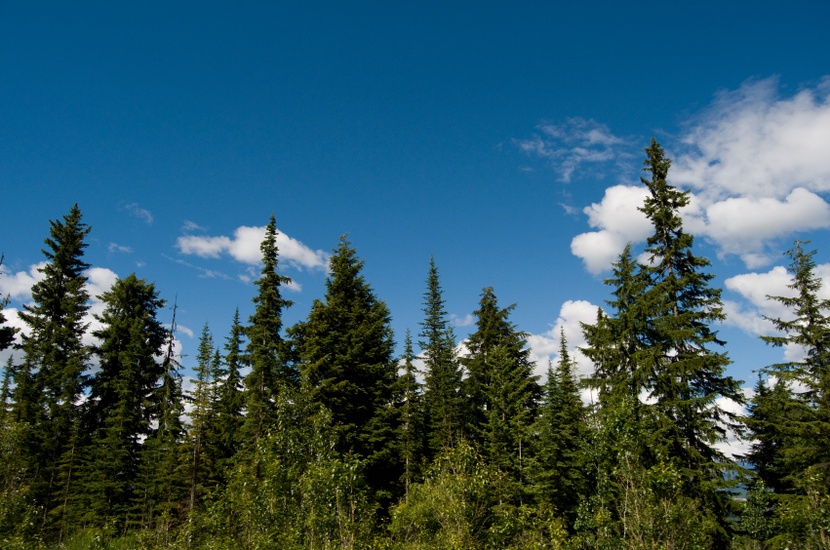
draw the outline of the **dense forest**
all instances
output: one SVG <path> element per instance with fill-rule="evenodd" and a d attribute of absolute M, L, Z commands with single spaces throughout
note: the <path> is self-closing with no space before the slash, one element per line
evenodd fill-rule
<path fill-rule="evenodd" d="M 26 327 L 18 334 L 0 316 L 0 349 L 20 348 L 4 368 L 0 420 L 0 544 L 3 548 L 422 549 L 572 548 L 579 549 L 830 548 L 830 303 L 820 298 L 813 253 L 798 241 L 789 252 L 792 297 L 769 297 L 789 310 L 786 318 L 770 319 L 779 331 L 765 340 L 772 346 L 801 346 L 805 356 L 797 362 L 762 365 L 745 418 L 720 407 L 722 397 L 744 404 L 741 382 L 727 375 L 728 355 L 715 327 L 725 316 L 707 259 L 697 255 L 680 215 L 690 196 L 667 182 L 670 161 L 655 140 L 646 150 L 643 183 L 650 192 L 641 209 L 654 228 L 641 255 L 626 247 L 607 282 L 610 298 L 593 323 L 583 326 L 594 374 L 579 380 L 563 333 L 559 356 L 542 381 L 536 377 L 524 333 L 509 319 L 514 306 L 500 305 L 493 287 L 481 290 L 474 331 L 460 349 L 446 309 L 437 265 L 429 260 L 420 326 L 402 336 L 403 356 L 397 357 L 389 310 L 363 276 L 363 262 L 345 236 L 333 251 L 324 296 L 314 302 L 304 321 L 283 327 L 282 314 L 292 303 L 281 294 L 288 279 L 280 272 L 275 219 L 272 215 L 261 245 L 262 262 L 249 320 L 234 312 L 230 333 L 218 339 L 206 323 L 200 335 L 193 386 L 187 391 L 174 345 L 175 327 L 158 317 L 170 305 L 149 281 L 131 273 L 100 296 L 104 304 L 91 347 L 83 338 L 89 327 L 85 250 L 89 229 L 77 205 L 49 227 L 42 274 L 20 316 Z M 732 431 L 754 442 L 739 464 L 721 453 L 717 446 Z M 580 397 L 589 388 L 596 397 L 589 406 Z"/>

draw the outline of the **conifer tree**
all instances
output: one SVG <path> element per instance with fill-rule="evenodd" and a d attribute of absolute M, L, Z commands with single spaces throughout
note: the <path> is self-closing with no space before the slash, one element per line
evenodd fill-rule
<path fill-rule="evenodd" d="M 455 336 L 448 320 L 436 265 L 431 256 L 424 300 L 423 310 L 425 317 L 421 324 L 421 338 L 419 342 L 425 367 L 425 387 L 424 400 L 427 419 L 428 447 L 430 457 L 434 457 L 443 450 L 450 449 L 463 435 L 463 426 L 461 387 L 462 375 L 455 348 Z"/>
<path fill-rule="evenodd" d="M 403 372 L 398 379 L 398 386 L 396 391 L 399 401 L 398 437 L 400 453 L 400 458 L 403 463 L 402 481 L 404 485 L 404 498 L 408 497 L 410 487 L 420 475 L 422 459 L 424 455 L 424 434 L 422 392 L 422 386 L 417 377 L 411 332 L 407 329 L 404 343 L 403 366 Z"/>
<path fill-rule="evenodd" d="M 171 325 L 166 335 L 166 349 L 161 363 L 159 383 L 152 395 L 155 429 L 151 430 L 141 449 L 141 466 L 137 498 L 140 508 L 142 526 L 153 527 L 166 534 L 186 507 L 185 503 L 189 482 L 186 465 L 190 457 L 183 445 L 186 432 L 182 419 L 184 412 L 184 397 L 182 386 L 181 366 L 176 358 L 175 347 L 176 315 L 177 306 L 174 302 Z"/>
<path fill-rule="evenodd" d="M 393 482 L 397 482 L 400 472 L 394 467 L 398 462 L 394 455 L 395 421 L 392 408 L 398 366 L 394 359 L 394 343 L 389 311 L 385 303 L 377 299 L 362 273 L 364 262 L 357 257 L 355 250 L 343 235 L 330 260 L 330 274 L 326 282 L 326 293 L 323 301 L 316 300 L 306 321 L 295 326 L 291 333 L 297 338 L 301 372 L 304 382 L 310 386 L 312 398 L 331 411 L 333 425 L 338 433 L 338 452 L 352 454 L 367 461 L 367 478 L 377 485 L 375 489 L 389 491 Z"/>
<path fill-rule="evenodd" d="M 28 327 L 22 334 L 23 361 L 15 377 L 14 407 L 17 418 L 29 424 L 30 434 L 28 462 L 36 478 L 34 490 L 45 512 L 52 510 L 55 500 L 72 488 L 64 485 L 72 479 L 60 480 L 59 465 L 71 467 L 74 462 L 74 440 L 77 436 L 80 415 L 79 400 L 84 393 L 89 350 L 81 339 L 88 325 L 85 319 L 88 308 L 87 278 L 84 273 L 90 266 L 83 261 L 86 237 L 91 229 L 83 222 L 77 203 L 63 219 L 50 221 L 50 235 L 45 241 L 47 249 L 42 250 L 48 261 L 39 270 L 44 277 L 32 287 L 32 305 L 26 304 L 19 315 Z"/>
<path fill-rule="evenodd" d="M 273 213 L 266 228 L 265 236 L 260 247 L 263 265 L 260 278 L 256 282 L 258 293 L 254 298 L 255 310 L 249 321 L 246 333 L 248 340 L 246 359 L 251 370 L 245 379 L 246 395 L 246 413 L 244 425 L 244 431 L 249 442 L 255 444 L 267 430 L 275 396 L 283 385 L 297 385 L 298 377 L 296 371 L 285 359 L 285 344 L 282 337 L 282 311 L 292 303 L 282 297 L 280 286 L 290 283 L 290 279 L 278 273 L 278 255 L 276 222 Z"/>
<path fill-rule="evenodd" d="M 142 443 L 151 433 L 151 424 L 155 410 L 153 404 L 162 369 L 157 359 L 162 353 L 167 333 L 155 315 L 166 302 L 158 296 L 154 285 L 132 274 L 118 281 L 100 297 L 105 307 L 98 319 L 102 326 L 94 334 L 99 341 L 95 351 L 101 367 L 92 379 L 85 430 L 91 433 L 92 442 L 82 472 L 84 523 L 99 525 L 112 521 L 121 526 L 125 525 L 133 511 L 140 465 Z"/>
<path fill-rule="evenodd" d="M 680 212 L 689 202 L 689 195 L 666 182 L 670 162 L 657 142 L 652 139 L 644 165 L 651 179 L 641 178 L 649 193 L 641 209 L 652 224 L 654 232 L 646 241 L 646 264 L 634 264 L 628 248 L 615 266 L 615 316 L 600 314 L 597 325 L 586 327 L 587 354 L 597 366 L 594 382 L 606 397 L 605 406 L 634 406 L 633 414 L 626 415 L 633 431 L 648 436 L 642 447 L 646 452 L 635 461 L 645 469 L 659 463 L 670 464 L 684 479 L 682 495 L 700 499 L 723 520 L 727 512 L 720 508 L 725 503 L 717 489 L 724 485 L 723 469 L 730 464 L 714 444 L 725 439 L 724 426 L 739 429 L 735 417 L 718 404 L 722 397 L 743 404 L 739 383 L 724 373 L 730 359 L 719 348 L 723 343 L 711 326 L 724 318 L 719 290 L 709 286 L 713 276 L 703 271 L 710 265 L 707 259 L 692 254 L 693 237 L 684 231 Z"/>
<path fill-rule="evenodd" d="M 532 470 L 539 501 L 551 506 L 566 517 L 572 524 L 579 504 L 587 495 L 587 477 L 589 470 L 584 450 L 589 438 L 586 409 L 582 402 L 574 371 L 575 364 L 570 357 L 563 328 L 560 334 L 559 357 L 555 368 L 549 365 L 538 418 L 534 427 L 536 435 Z"/>
<path fill-rule="evenodd" d="M 239 321 L 239 312 L 237 307 L 234 315 L 232 325 L 224 347 L 225 354 L 222 362 L 215 362 L 219 370 L 214 378 L 219 382 L 216 386 L 217 392 L 216 431 L 215 439 L 217 447 L 217 469 L 224 480 L 232 458 L 242 446 L 241 430 L 245 419 L 243 415 L 245 403 L 245 397 L 243 381 L 240 371 L 243 364 L 243 342 L 244 330 Z"/>
<path fill-rule="evenodd" d="M 467 411 L 467 432 L 471 438 L 481 443 L 484 457 L 497 467 L 510 474 L 517 487 L 523 483 L 525 464 L 527 456 L 530 426 L 534 421 L 540 389 L 533 373 L 533 365 L 529 358 L 530 350 L 526 348 L 526 335 L 518 331 L 508 318 L 515 305 L 500 309 L 493 288 L 487 287 L 482 291 L 479 309 L 475 311 L 477 329 L 466 342 L 470 354 L 461 360 L 467 369 L 467 377 L 464 382 Z"/>
<path fill-rule="evenodd" d="M 792 260 L 788 269 L 792 276 L 790 287 L 794 292 L 794 296 L 771 296 L 770 299 L 780 303 L 789 310 L 792 318 L 770 318 L 779 334 L 762 338 L 770 345 L 798 347 L 803 351 L 803 358 L 773 365 L 766 370 L 778 378 L 783 387 L 777 392 L 786 394 L 774 401 L 776 407 L 787 406 L 786 421 L 777 425 L 782 438 L 780 454 L 786 480 L 792 488 L 802 492 L 811 487 L 823 494 L 830 494 L 830 301 L 818 296 L 824 281 L 816 274 L 815 251 L 806 252 L 798 240 L 786 255 Z M 775 441 L 773 434 L 764 434 L 760 441 L 769 445 Z M 765 401 L 755 398 L 755 408 L 763 405 Z M 794 383 L 801 389 L 797 392 L 788 388 Z"/>

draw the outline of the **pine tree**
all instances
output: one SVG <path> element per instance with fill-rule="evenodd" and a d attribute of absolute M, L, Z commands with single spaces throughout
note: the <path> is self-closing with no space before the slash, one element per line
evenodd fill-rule
<path fill-rule="evenodd" d="M 230 467 L 232 458 L 238 452 L 242 445 L 241 431 L 245 420 L 243 415 L 245 403 L 245 397 L 242 377 L 240 371 L 243 364 L 243 354 L 242 350 L 244 330 L 239 321 L 238 307 L 234 315 L 229 335 L 226 339 L 224 361 L 215 363 L 219 368 L 223 363 L 225 367 L 218 372 L 215 377 L 218 382 L 217 389 L 216 434 L 215 438 L 217 447 L 217 469 L 223 479 L 226 479 L 226 473 Z"/>
<path fill-rule="evenodd" d="M 282 298 L 280 287 L 289 283 L 290 279 L 278 273 L 278 261 L 277 232 L 275 219 L 272 215 L 266 229 L 266 233 L 260 247 L 263 266 L 260 277 L 256 282 L 259 292 L 254 298 L 255 310 L 249 321 L 246 333 L 248 340 L 246 359 L 251 369 L 245 379 L 246 395 L 246 412 L 244 430 L 250 443 L 255 444 L 267 430 L 275 396 L 283 385 L 296 385 L 298 381 L 297 373 L 285 359 L 285 344 L 282 337 L 282 311 L 292 303 Z"/>
<path fill-rule="evenodd" d="M 425 317 L 421 324 L 421 338 L 419 342 L 425 366 L 425 390 L 424 399 L 428 432 L 428 450 L 432 458 L 443 450 L 452 448 L 462 435 L 463 429 L 461 386 L 462 375 L 456 354 L 454 333 L 448 321 L 438 275 L 438 270 L 431 256 L 423 309 Z"/>
<path fill-rule="evenodd" d="M 85 272 L 90 266 L 82 260 L 89 228 L 83 221 L 77 203 L 62 220 L 50 221 L 50 236 L 44 241 L 48 248 L 42 251 L 48 262 L 39 269 L 44 278 L 32 287 L 32 305 L 25 304 L 19 315 L 28 327 L 22 334 L 23 361 L 15 377 L 14 407 L 17 418 L 31 425 L 28 462 L 36 478 L 34 489 L 43 510 L 48 513 L 63 493 L 73 490 L 65 484 L 71 479 L 60 479 L 59 465 L 75 460 L 73 440 L 77 437 L 80 414 L 79 401 L 83 394 L 87 378 L 85 373 L 90 353 L 82 338 L 88 325 L 85 319 L 88 310 Z"/>
<path fill-rule="evenodd" d="M 398 379 L 396 394 L 399 400 L 398 438 L 400 453 L 400 458 L 403 462 L 403 472 L 401 481 L 404 485 L 404 498 L 408 497 L 410 487 L 420 476 L 421 464 L 424 454 L 424 427 L 422 393 L 422 385 L 418 380 L 412 341 L 411 332 L 407 329 L 404 343 L 403 366 L 403 372 Z"/>
<path fill-rule="evenodd" d="M 297 339 L 303 379 L 310 387 L 312 398 L 331 411 L 333 425 L 338 433 L 338 451 L 346 455 L 351 454 L 367 461 L 367 477 L 376 485 L 376 489 L 388 492 L 401 474 L 395 466 L 398 462 L 394 452 L 395 427 L 392 407 L 398 367 L 394 359 L 394 342 L 389 311 L 385 303 L 377 299 L 362 273 L 364 263 L 344 235 L 330 259 L 330 274 L 326 282 L 326 293 L 323 301 L 315 300 L 307 320 L 293 328 L 292 333 Z"/>
<path fill-rule="evenodd" d="M 159 383 L 152 395 L 153 414 L 155 426 L 142 446 L 140 478 L 137 484 L 137 501 L 141 514 L 141 524 L 145 527 L 153 527 L 163 533 L 168 533 L 186 507 L 187 493 L 189 482 L 186 466 L 190 457 L 183 445 L 186 432 L 182 419 L 184 412 L 184 397 L 182 386 L 181 366 L 176 358 L 175 347 L 176 315 L 177 306 L 174 302 L 171 325 L 166 335 L 166 349 L 161 363 Z"/>
<path fill-rule="evenodd" d="M 153 403 L 158 381 L 162 375 L 162 369 L 157 359 L 161 353 L 168 334 L 155 315 L 165 304 L 152 284 L 132 274 L 115 282 L 112 288 L 100 296 L 105 307 L 98 319 L 102 326 L 94 334 L 99 341 L 95 351 L 101 367 L 92 379 L 85 430 L 91 433 L 92 442 L 82 473 L 84 523 L 99 525 L 112 521 L 123 527 L 132 512 L 139 472 L 142 443 L 150 434 L 154 411 Z"/>
<path fill-rule="evenodd" d="M 587 497 L 588 467 L 585 449 L 589 439 L 586 409 L 582 402 L 574 371 L 575 365 L 570 356 L 563 328 L 560 335 L 560 350 L 556 368 L 549 366 L 538 418 L 535 427 L 534 454 L 532 467 L 535 489 L 540 502 L 552 507 L 569 520 L 569 524 L 573 523 L 579 503 Z"/>
<path fill-rule="evenodd" d="M 792 275 L 791 287 L 795 296 L 773 296 L 769 298 L 786 306 L 792 315 L 791 319 L 769 318 L 780 334 L 763 338 L 769 345 L 799 347 L 803 352 L 802 359 L 777 364 L 767 368 L 768 372 L 776 376 L 786 388 L 779 392 L 789 392 L 793 399 L 775 401 L 789 406 L 785 421 L 779 428 L 784 440 L 780 451 L 786 472 L 786 480 L 803 491 L 809 487 L 830 495 L 830 315 L 830 300 L 821 299 L 819 295 L 823 282 L 815 272 L 814 251 L 806 252 L 799 241 L 786 254 L 792 260 L 788 270 Z M 801 389 L 796 392 L 788 388 L 794 383 Z"/>
<path fill-rule="evenodd" d="M 726 515 L 724 495 L 717 490 L 724 486 L 724 470 L 731 464 L 714 445 L 725 439 L 725 427 L 739 429 L 736 418 L 718 403 L 722 397 L 743 404 L 739 383 L 724 373 L 729 360 L 725 353 L 716 349 L 724 344 L 710 326 L 724 319 L 719 290 L 710 286 L 713 276 L 703 271 L 710 265 L 707 259 L 692 254 L 693 237 L 684 231 L 679 211 L 689 203 L 689 195 L 668 184 L 667 177 L 670 161 L 653 139 L 644 166 L 651 179 L 641 178 L 649 193 L 641 209 L 652 223 L 655 232 L 647 240 L 645 252 L 648 259 L 645 264 L 634 264 L 628 248 L 615 266 L 615 315 L 600 314 L 596 325 L 586 327 L 587 354 L 597 364 L 593 384 L 600 389 L 601 403 L 609 412 L 604 421 L 624 417 L 629 427 L 619 433 L 637 433 L 648 438 L 637 443 L 640 450 L 631 463 L 646 469 L 663 464 L 677 472 L 683 480 L 682 494 L 703 501 L 723 522 Z M 633 407 L 632 412 L 621 415 L 613 411 L 622 407 Z"/>

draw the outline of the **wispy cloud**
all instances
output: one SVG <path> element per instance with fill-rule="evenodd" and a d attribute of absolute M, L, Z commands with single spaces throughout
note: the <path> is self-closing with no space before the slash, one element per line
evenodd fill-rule
<path fill-rule="evenodd" d="M 118 244 L 112 241 L 108 246 L 108 251 L 111 253 L 126 253 L 128 254 L 133 252 L 132 248 L 128 246 Z"/>
<path fill-rule="evenodd" d="M 176 246 L 182 254 L 214 259 L 226 255 L 241 263 L 252 265 L 258 265 L 261 260 L 260 246 L 265 236 L 266 227 L 256 227 L 242 226 L 236 229 L 232 237 L 220 236 L 183 235 L 178 238 Z M 328 266 L 328 254 L 321 250 L 314 250 L 301 242 L 278 231 L 277 240 L 280 260 L 298 269 L 326 270 Z"/>
<path fill-rule="evenodd" d="M 560 124 L 546 122 L 537 126 L 537 133 L 528 139 L 514 139 L 514 143 L 522 152 L 548 160 L 562 182 L 570 182 L 576 171 L 585 169 L 589 166 L 605 165 L 630 156 L 627 152 L 628 146 L 625 140 L 613 134 L 608 127 L 594 120 L 573 117 Z"/>
<path fill-rule="evenodd" d="M 129 203 L 123 207 L 135 217 L 143 221 L 148 224 L 152 224 L 154 220 L 152 213 L 148 210 L 143 208 L 137 203 Z"/>

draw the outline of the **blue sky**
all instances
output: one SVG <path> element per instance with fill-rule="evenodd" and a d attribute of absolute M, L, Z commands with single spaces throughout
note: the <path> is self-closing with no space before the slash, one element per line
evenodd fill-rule
<path fill-rule="evenodd" d="M 492 286 L 503 305 L 517 303 L 512 320 L 529 334 L 541 373 L 557 347 L 560 324 L 574 347 L 580 344 L 579 320 L 590 321 L 610 292 L 602 283 L 609 265 L 627 241 L 640 242 L 649 232 L 636 208 L 643 196 L 638 181 L 644 149 L 654 135 L 675 161 L 669 179 L 695 197 L 686 215 L 687 229 L 696 234 L 696 253 L 709 257 L 730 318 L 720 329 L 733 362 L 729 372 L 753 385 L 753 370 L 781 359 L 782 350 L 767 349 L 757 337 L 769 329 L 760 316 L 779 314 L 763 296 L 786 292 L 783 253 L 796 238 L 812 240 L 822 272 L 830 274 L 830 49 L 826 44 L 827 2 L 652 2 L 624 3 L 484 2 L 212 3 L 5 2 L 0 19 L 0 181 L 3 191 L 0 292 L 11 295 L 8 319 L 27 301 L 51 218 L 61 218 L 77 201 L 91 230 L 87 254 L 93 295 L 131 272 L 156 283 L 163 297 L 177 302 L 184 365 L 191 366 L 201 326 L 208 322 L 217 342 L 223 342 L 236 306 L 245 320 L 251 314 L 261 231 L 273 212 L 280 232 L 281 266 L 296 283 L 286 295 L 296 303 L 284 314 L 287 325 L 306 317 L 312 300 L 323 297 L 326 256 L 345 232 L 365 262 L 365 277 L 390 308 L 399 344 L 407 327 L 417 335 L 429 258 L 433 254 L 460 341 L 466 335 L 483 286 Z"/>

